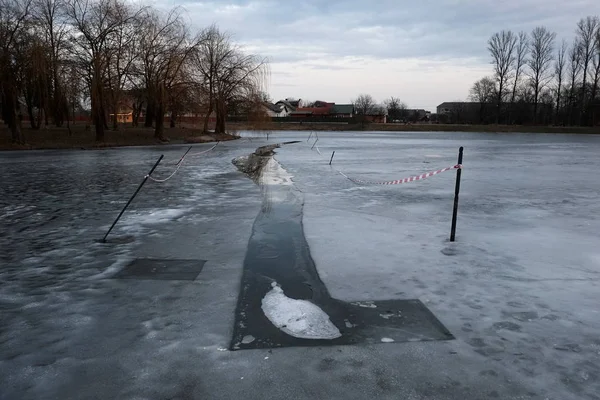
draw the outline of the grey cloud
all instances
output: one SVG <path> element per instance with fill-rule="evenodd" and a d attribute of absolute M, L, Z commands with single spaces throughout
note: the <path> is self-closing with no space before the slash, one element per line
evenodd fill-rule
<path fill-rule="evenodd" d="M 231 0 L 227 1 L 199 2 L 186 1 L 181 3 L 187 10 L 191 21 L 199 27 L 215 22 L 221 27 L 234 33 L 236 39 L 270 58 L 272 62 L 289 62 L 336 59 L 342 57 L 367 57 L 391 59 L 414 58 L 426 58 L 439 61 L 448 60 L 477 59 L 484 63 L 488 61 L 486 42 L 490 35 L 502 29 L 523 30 L 529 31 L 536 25 L 544 25 L 557 32 L 558 37 L 571 38 L 577 20 L 594 12 L 591 1 L 572 0 L 568 2 L 556 0 L 509 0 L 504 2 L 488 0 L 426 0 L 410 3 L 386 0 L 374 2 L 331 0 L 325 2 L 318 0 L 287 2 L 264 0 Z"/>

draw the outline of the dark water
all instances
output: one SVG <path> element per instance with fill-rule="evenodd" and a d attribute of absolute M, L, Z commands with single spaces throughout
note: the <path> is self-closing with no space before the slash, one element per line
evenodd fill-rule
<path fill-rule="evenodd" d="M 254 224 L 244 264 L 244 270 L 235 315 L 234 332 L 230 346 L 230 350 L 292 346 L 325 346 L 360 343 L 380 343 L 383 338 L 397 342 L 453 339 L 452 335 L 418 299 L 358 302 L 350 303 L 333 299 L 319 276 L 304 234 L 302 219 L 304 202 L 302 193 L 292 186 L 270 185 L 263 187 L 263 204 Z M 341 333 L 341 337 L 332 340 L 296 338 L 285 333 L 273 325 L 265 315 L 261 307 L 262 298 L 271 290 L 274 283 L 280 286 L 284 293 L 290 298 L 310 301 L 322 309 Z M 243 342 L 247 335 L 256 339 L 248 343 Z"/>

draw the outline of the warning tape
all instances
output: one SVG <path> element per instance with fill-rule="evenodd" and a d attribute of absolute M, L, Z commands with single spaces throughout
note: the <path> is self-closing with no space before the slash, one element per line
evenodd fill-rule
<path fill-rule="evenodd" d="M 461 169 L 464 167 L 460 164 L 440 169 L 435 171 L 429 172 L 416 176 L 390 181 L 369 181 L 352 178 L 348 176 L 342 172 L 332 167 L 331 168 L 338 173 L 352 182 L 358 184 L 383 185 L 394 185 L 412 182 L 425 179 L 438 174 L 451 170 L 457 169 Z M 320 156 L 324 157 L 316 144 L 318 141 L 318 136 L 315 132 L 316 139 L 311 149 L 315 148 Z M 313 136 L 313 133 L 311 132 L 309 139 Z"/>
<path fill-rule="evenodd" d="M 429 172 L 416 176 L 390 181 L 381 181 L 383 182 L 369 181 L 361 180 L 349 177 L 345 174 L 340 171 L 336 171 L 340 174 L 351 181 L 358 184 L 386 185 L 393 185 L 407 183 L 415 181 L 422 180 L 427 178 L 450 170 L 457 169 L 462 169 L 462 165 L 458 164 L 453 166 L 444 168 L 436 171 Z"/>
<path fill-rule="evenodd" d="M 220 141 L 215 144 L 215 145 L 208 149 L 204 151 L 199 152 L 190 154 L 189 154 L 184 158 L 192 157 L 200 155 L 207 153 L 211 151 L 215 148 L 220 144 Z"/>
<path fill-rule="evenodd" d="M 209 149 L 197 153 L 189 154 L 186 155 L 179 160 L 177 164 L 176 163 L 177 167 L 167 178 L 161 179 L 155 178 L 151 175 L 147 175 L 147 178 L 155 182 L 159 183 L 163 183 L 167 181 L 173 177 L 179 170 L 183 164 L 185 159 L 187 158 L 205 154 L 213 150 L 220 142 L 217 142 L 216 144 Z"/>

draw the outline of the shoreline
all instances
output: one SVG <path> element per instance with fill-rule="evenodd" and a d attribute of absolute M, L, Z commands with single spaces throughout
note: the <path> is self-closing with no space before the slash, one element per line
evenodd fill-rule
<path fill-rule="evenodd" d="M 94 132 L 77 125 L 70 136 L 66 128 L 60 128 L 50 127 L 46 129 L 32 130 L 24 127 L 25 136 L 28 143 L 24 145 L 18 145 L 11 142 L 10 134 L 7 129 L 0 127 L 0 151 L 45 150 L 96 150 L 123 147 L 149 146 L 190 145 L 206 143 L 213 143 L 219 141 L 227 141 L 239 139 L 234 132 L 230 134 L 202 134 L 199 130 L 180 128 L 169 128 L 164 131 L 168 141 L 163 141 L 154 138 L 153 130 L 148 128 L 138 128 L 126 127 L 118 131 L 106 130 L 105 135 L 105 140 L 101 142 L 96 142 Z"/>
<path fill-rule="evenodd" d="M 300 123 L 274 122 L 261 125 L 260 128 L 244 123 L 231 123 L 227 125 L 235 130 L 276 131 L 286 131 L 290 130 L 299 131 L 325 131 L 374 132 L 451 132 L 455 133 L 462 132 L 485 133 L 547 133 L 551 134 L 555 133 L 562 134 L 600 134 L 600 127 L 560 126 L 538 126 L 516 125 L 472 125 L 450 124 L 409 124 L 387 123 L 386 124 L 374 123 L 368 124 L 363 127 L 359 124 L 335 123 Z"/>
<path fill-rule="evenodd" d="M 240 131 L 270 132 L 279 131 L 364 132 L 365 134 L 375 132 L 405 132 L 426 133 L 431 132 L 466 133 L 520 133 L 543 134 L 578 134 L 587 135 L 600 134 L 600 127 L 527 126 L 519 125 L 466 125 L 444 124 L 368 124 L 363 127 L 359 124 L 335 123 L 269 123 L 258 126 L 246 123 L 232 122 L 227 125 L 230 130 L 230 134 L 202 134 L 200 130 L 194 127 L 189 128 L 185 126 L 165 129 L 165 133 L 169 141 L 163 142 L 155 139 L 151 128 L 122 127 L 119 131 L 106 130 L 104 142 L 95 142 L 94 133 L 84 126 L 74 126 L 70 136 L 66 128 L 59 128 L 49 127 L 45 129 L 35 130 L 23 128 L 29 143 L 25 145 L 16 145 L 10 142 L 10 134 L 5 127 L 0 127 L 0 151 L 37 150 L 67 149 L 80 150 L 94 150 L 121 147 L 144 146 L 158 146 L 207 143 L 240 139 L 236 133 Z"/>

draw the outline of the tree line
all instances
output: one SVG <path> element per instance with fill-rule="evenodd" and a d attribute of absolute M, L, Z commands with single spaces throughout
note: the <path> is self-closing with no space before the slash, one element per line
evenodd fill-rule
<path fill-rule="evenodd" d="M 560 43 L 556 43 L 556 34 L 543 26 L 536 27 L 529 33 L 504 30 L 493 34 L 488 41 L 488 48 L 493 68 L 493 74 L 474 83 L 470 90 L 469 99 L 478 103 L 477 117 L 480 123 L 580 125 L 592 125 L 600 123 L 600 20 L 598 16 L 588 16 L 580 20 L 576 25 L 575 36 L 571 44 L 563 39 Z"/>
<path fill-rule="evenodd" d="M 224 133 L 227 110 L 238 105 L 255 101 L 263 88 L 268 74 L 268 63 L 265 58 L 247 53 L 215 25 L 194 32 L 186 22 L 181 8 L 175 8 L 166 13 L 147 6 L 137 6 L 126 0 L 0 0 L 0 101 L 1 115 L 15 143 L 25 143 L 25 138 L 21 128 L 23 108 L 33 129 L 50 124 L 69 127 L 76 110 L 90 108 L 96 140 L 103 141 L 107 129 L 118 129 L 118 113 L 125 101 L 132 106 L 133 125 L 153 126 L 155 138 L 164 140 L 165 115 L 169 115 L 173 127 L 178 114 L 193 112 L 204 116 L 203 130 L 207 132 L 211 113 L 216 116 L 216 133 Z M 142 109 L 145 113 L 141 122 Z"/>

